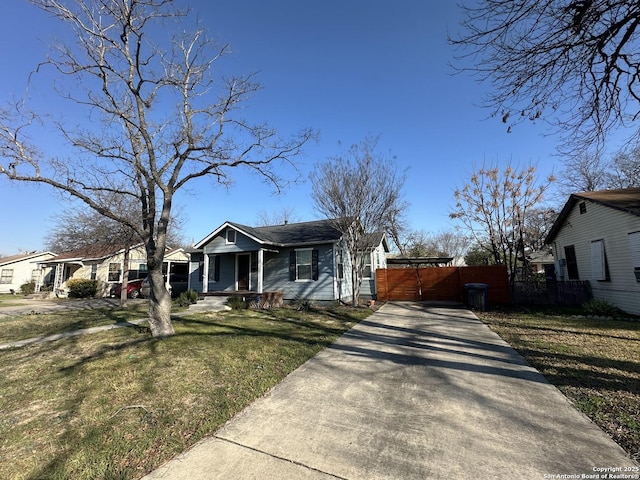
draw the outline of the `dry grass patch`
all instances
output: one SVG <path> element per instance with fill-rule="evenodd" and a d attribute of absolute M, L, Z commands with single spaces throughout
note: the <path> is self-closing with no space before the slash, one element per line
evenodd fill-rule
<path fill-rule="evenodd" d="M 103 308 L 87 309 L 75 311 L 71 310 L 65 310 L 49 313 L 26 315 L 16 315 L 0 317 L 0 343 L 7 343 L 30 338 L 50 335 L 98 326 L 108 325 L 135 319 L 147 318 L 148 304 L 144 302 L 130 302 L 126 308 Z"/>
<path fill-rule="evenodd" d="M 19 349 L 0 351 L 0 429 L 3 433 L 0 443 L 0 478 L 25 479 L 54 479 L 139 478 L 215 430 L 235 414 L 282 380 L 285 376 L 327 345 L 369 312 L 342 308 L 309 312 L 282 310 L 263 312 L 243 311 L 183 316 L 175 319 L 176 336 L 158 341 L 135 329 L 120 329 Z M 85 312 L 66 312 L 81 317 Z"/>
<path fill-rule="evenodd" d="M 640 326 L 638 322 L 577 317 L 544 311 L 481 312 L 480 318 L 518 351 L 553 384 L 559 388 L 574 404 L 577 408 L 587 415 L 606 432 L 636 460 L 640 460 L 640 354 Z"/>

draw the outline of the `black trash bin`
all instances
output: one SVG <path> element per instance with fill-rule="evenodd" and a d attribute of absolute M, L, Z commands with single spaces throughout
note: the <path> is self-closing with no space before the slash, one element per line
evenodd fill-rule
<path fill-rule="evenodd" d="M 467 305 L 469 308 L 480 311 L 486 311 L 488 303 L 487 301 L 488 285 L 483 283 L 468 283 L 464 285 L 466 291 Z"/>

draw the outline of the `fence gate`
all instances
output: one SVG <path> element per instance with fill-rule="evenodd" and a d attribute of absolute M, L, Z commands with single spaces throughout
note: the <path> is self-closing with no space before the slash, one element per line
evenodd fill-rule
<path fill-rule="evenodd" d="M 464 285 L 468 283 L 485 283 L 489 285 L 488 292 L 488 303 L 501 304 L 510 303 L 509 286 L 506 266 L 483 266 L 481 267 L 441 267 L 379 269 L 376 273 L 377 298 L 382 301 L 394 300 L 403 301 L 441 301 L 462 302 L 466 299 Z"/>

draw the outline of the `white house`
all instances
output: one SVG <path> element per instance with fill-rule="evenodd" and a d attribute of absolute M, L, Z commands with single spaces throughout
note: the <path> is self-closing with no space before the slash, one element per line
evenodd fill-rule
<path fill-rule="evenodd" d="M 546 239 L 546 243 L 552 246 L 556 265 L 556 275 L 558 280 L 589 280 L 594 298 L 608 301 L 626 312 L 640 315 L 640 188 L 631 188 L 572 194 L 569 198 Z"/>
<path fill-rule="evenodd" d="M 21 285 L 33 281 L 37 287 L 45 282 L 52 269 L 38 264 L 38 262 L 48 260 L 55 257 L 55 254 L 47 251 L 41 252 L 34 251 L 7 257 L 0 258 L 0 293 L 19 292 Z"/>
<path fill-rule="evenodd" d="M 119 246 L 97 244 L 83 249 L 62 253 L 51 259 L 39 262 L 55 270 L 52 281 L 53 291 L 58 295 L 65 295 L 67 282 L 71 279 L 89 279 L 98 281 L 98 296 L 106 296 L 113 285 L 122 282 L 124 270 L 128 270 L 128 280 L 143 279 L 147 276 L 146 252 L 141 244 L 130 249 L 128 265 L 124 264 L 125 249 Z M 168 288 L 175 283 L 174 293 L 186 290 L 188 265 L 188 256 L 182 249 L 167 250 L 163 264 L 163 272 L 167 281 Z"/>

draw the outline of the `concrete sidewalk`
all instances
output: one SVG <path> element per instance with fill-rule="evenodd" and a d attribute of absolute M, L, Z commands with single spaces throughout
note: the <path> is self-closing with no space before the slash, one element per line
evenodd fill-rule
<path fill-rule="evenodd" d="M 342 337 L 337 342 L 300 367 L 263 398 L 258 400 L 215 434 L 147 476 L 144 480 L 211 479 L 502 479 L 585 478 L 612 478 L 595 469 L 637 467 L 618 445 L 568 403 L 565 397 L 468 310 L 408 303 L 389 303 Z"/>

